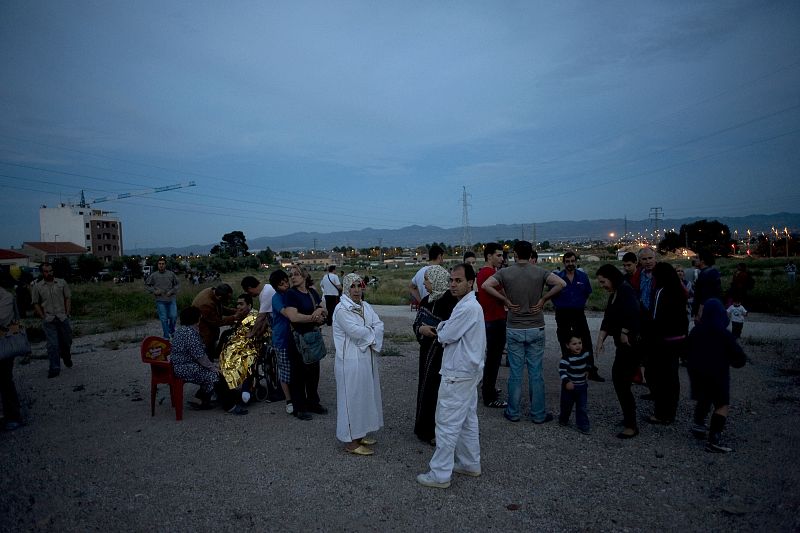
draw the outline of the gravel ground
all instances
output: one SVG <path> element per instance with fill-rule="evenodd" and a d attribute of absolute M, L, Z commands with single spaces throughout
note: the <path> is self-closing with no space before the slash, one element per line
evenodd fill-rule
<path fill-rule="evenodd" d="M 382 358 L 382 381 L 386 427 L 378 433 L 374 457 L 348 456 L 335 438 L 335 388 L 331 356 L 323 361 L 320 394 L 332 413 L 304 423 L 285 414 L 283 404 L 252 403 L 249 415 L 239 417 L 216 411 L 185 411 L 183 422 L 176 422 L 164 385 L 159 390 L 155 417 L 148 416 L 149 369 L 140 362 L 136 340 L 161 331 L 157 322 L 129 330 L 75 339 L 75 366 L 56 379 L 46 379 L 47 364 L 38 345 L 29 364 L 16 364 L 15 373 L 27 425 L 18 431 L 0 433 L 4 453 L 0 483 L 0 531 L 52 530 L 61 531 L 352 530 L 402 531 L 423 528 L 434 531 L 511 530 L 546 531 L 651 531 L 655 530 L 728 531 L 795 531 L 800 529 L 797 456 L 800 359 L 800 319 L 753 316 L 745 327 L 745 347 L 752 363 L 732 374 L 732 406 L 726 438 L 736 451 L 727 455 L 708 454 L 688 433 L 691 406 L 685 372 L 678 424 L 664 428 L 641 424 L 641 436 L 625 442 L 615 438 L 621 416 L 611 383 L 591 383 L 589 397 L 592 435 L 583 435 L 569 427 L 506 422 L 500 411 L 479 407 L 483 474 L 480 478 L 455 477 L 449 490 L 428 489 L 415 483 L 415 475 L 426 470 L 433 449 L 413 437 L 418 350 L 409 328 L 413 315 L 407 308 L 377 307 L 387 326 L 387 345 L 395 355 Z M 548 316 L 545 370 L 549 411 L 558 412 L 557 350 L 553 318 Z M 610 377 L 611 357 L 600 361 L 602 375 Z M 638 401 L 640 418 L 650 414 L 650 402 Z M 498 385 L 504 389 L 508 368 L 502 368 Z M 195 386 L 185 388 L 185 400 L 191 399 Z M 598 315 L 589 319 L 595 329 Z"/>

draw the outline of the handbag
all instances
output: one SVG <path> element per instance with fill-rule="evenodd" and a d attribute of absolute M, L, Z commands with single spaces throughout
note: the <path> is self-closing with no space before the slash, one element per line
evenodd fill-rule
<path fill-rule="evenodd" d="M 297 330 L 293 331 L 295 342 L 305 364 L 310 364 L 317 363 L 327 355 L 326 348 L 321 331 L 317 327 L 313 330 L 305 333 L 299 333 Z"/>
<path fill-rule="evenodd" d="M 0 338 L 0 360 L 4 360 L 20 356 L 31 354 L 31 346 L 24 327 L 19 322 L 19 315 L 16 304 L 16 300 L 14 298 L 13 303 L 14 319 Z"/>

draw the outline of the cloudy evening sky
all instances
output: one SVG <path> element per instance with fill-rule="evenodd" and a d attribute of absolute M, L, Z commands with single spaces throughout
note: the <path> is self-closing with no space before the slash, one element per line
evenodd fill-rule
<path fill-rule="evenodd" d="M 460 226 L 462 186 L 469 192 L 471 225 L 623 217 L 645 220 L 651 207 L 661 206 L 667 218 L 726 216 L 797 211 L 800 200 L 800 1 L 622 2 L 360 2 L 6 1 L 0 3 L 0 248 L 39 238 L 38 207 L 79 200 L 81 189 L 89 199 L 195 180 L 196 187 L 96 204 L 123 219 L 126 248 L 215 242 L 228 231 L 241 230 L 250 238 L 296 232 L 402 227 L 410 224 Z"/>

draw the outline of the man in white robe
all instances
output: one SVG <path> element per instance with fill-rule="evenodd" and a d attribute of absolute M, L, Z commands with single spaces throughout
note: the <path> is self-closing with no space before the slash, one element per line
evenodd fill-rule
<path fill-rule="evenodd" d="M 368 446 L 376 443 L 375 439 L 367 437 L 368 433 L 379 430 L 383 425 L 383 416 L 378 364 L 378 354 L 382 348 L 384 325 L 370 305 L 361 300 L 362 291 L 361 278 L 355 274 L 349 274 L 343 278 L 343 294 L 334 311 L 333 322 L 333 338 L 336 352 L 334 366 L 337 391 L 337 424 L 336 435 L 339 440 L 346 443 L 345 450 L 356 455 L 371 455 L 375 452 Z"/>
<path fill-rule="evenodd" d="M 417 481 L 424 486 L 447 489 L 453 472 L 468 476 L 476 477 L 481 475 L 479 435 L 477 412 L 477 386 L 482 376 L 485 359 L 486 340 L 482 309 L 473 292 L 475 272 L 469 264 L 460 264 L 453 268 L 450 279 L 450 290 L 458 301 L 449 319 L 439 323 L 436 329 L 438 340 L 444 347 L 444 354 L 440 373 L 442 377 L 438 395 L 436 414 L 436 449 L 430 463 L 430 472 L 417 475 Z"/>

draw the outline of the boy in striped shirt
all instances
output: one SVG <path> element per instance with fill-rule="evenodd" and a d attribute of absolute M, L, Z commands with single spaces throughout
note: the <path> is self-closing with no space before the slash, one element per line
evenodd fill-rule
<path fill-rule="evenodd" d="M 588 351 L 584 351 L 581 338 L 572 333 L 566 343 L 567 352 L 560 361 L 559 372 L 562 384 L 561 390 L 559 424 L 563 426 L 567 426 L 574 404 L 576 413 L 576 427 L 582 433 L 587 434 L 591 431 L 587 408 L 588 388 L 587 377 L 590 355 Z"/>

